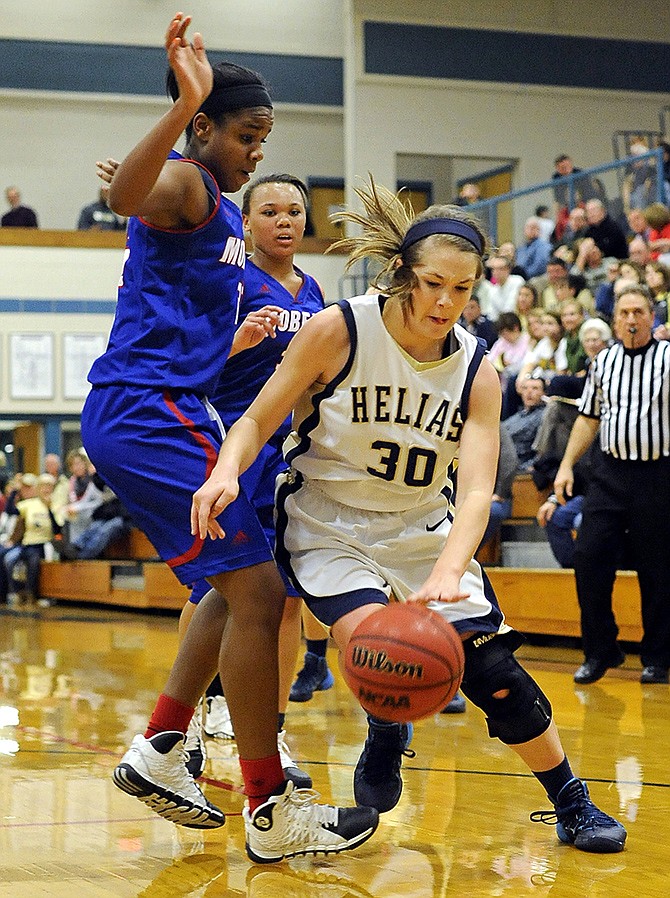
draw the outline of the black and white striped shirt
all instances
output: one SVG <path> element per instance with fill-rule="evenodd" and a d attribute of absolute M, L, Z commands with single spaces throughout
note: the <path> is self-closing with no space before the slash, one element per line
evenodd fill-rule
<path fill-rule="evenodd" d="M 580 412 L 585 416 L 600 419 L 600 443 L 603 451 L 618 459 L 647 461 L 670 456 L 670 341 L 658 341 L 654 339 L 644 348 L 629 350 L 619 343 L 601 351 L 591 365 L 580 403 Z"/>

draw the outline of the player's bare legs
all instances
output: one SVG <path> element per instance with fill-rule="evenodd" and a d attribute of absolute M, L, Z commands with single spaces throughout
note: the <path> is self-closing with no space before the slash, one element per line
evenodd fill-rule
<path fill-rule="evenodd" d="M 276 724 L 278 709 L 278 638 L 284 603 L 284 586 L 274 564 L 264 563 L 253 568 L 225 573 L 209 578 L 211 584 L 225 597 L 228 604 L 228 618 L 220 645 L 219 672 L 230 711 L 240 756 L 244 759 L 266 758 L 277 752 Z M 187 640 L 199 616 L 199 608 L 192 621 Z M 211 677 L 202 684 L 196 701 L 210 682 Z M 210 601 L 212 597 L 209 593 L 200 605 Z"/>

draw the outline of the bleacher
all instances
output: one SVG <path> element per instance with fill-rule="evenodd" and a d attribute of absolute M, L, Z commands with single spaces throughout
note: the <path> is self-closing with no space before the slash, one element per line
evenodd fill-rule
<path fill-rule="evenodd" d="M 40 575 L 40 596 L 66 602 L 87 602 L 144 609 L 181 610 L 189 594 L 189 590 L 181 584 L 168 566 L 160 560 L 153 546 L 141 531 L 135 528 L 126 536 L 109 546 L 103 559 L 70 561 L 58 560 L 41 562 Z"/>
<path fill-rule="evenodd" d="M 159 559 L 153 546 L 141 531 L 133 529 L 126 537 L 110 546 L 105 558 L 97 560 L 45 561 L 41 563 L 40 590 L 41 596 L 62 602 L 89 603 L 141 609 L 181 610 L 189 595 L 189 590 L 181 585 L 169 567 Z M 502 565 L 506 532 L 536 527 L 535 513 L 549 491 L 538 491 L 529 475 L 518 475 L 513 486 L 512 516 L 502 524 L 503 540 L 492 541 L 476 558 L 484 565 L 509 623 L 525 633 L 577 637 L 581 634 L 574 571 L 559 568 Z M 635 572 L 623 571 L 618 574 L 614 591 L 614 606 L 622 640 L 639 642 L 642 637 L 639 588 Z"/>

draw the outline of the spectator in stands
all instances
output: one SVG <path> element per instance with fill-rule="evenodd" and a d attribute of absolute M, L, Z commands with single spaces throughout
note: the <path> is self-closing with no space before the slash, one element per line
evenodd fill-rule
<path fill-rule="evenodd" d="M 499 534 L 503 521 L 510 517 L 512 512 L 512 487 L 517 471 L 519 463 L 517 452 L 514 442 L 507 427 L 501 421 L 500 428 L 500 448 L 494 490 L 488 523 L 478 549 L 479 551 Z"/>
<path fill-rule="evenodd" d="M 653 158 L 649 157 L 642 159 L 638 159 L 631 164 L 624 179 L 622 187 L 622 197 L 624 210 L 627 214 L 632 209 L 643 209 L 651 203 L 656 193 L 656 171 L 657 167 Z M 639 140 L 631 145 L 629 152 L 631 156 L 639 157 L 649 153 L 649 148 L 643 141 Z"/>
<path fill-rule="evenodd" d="M 560 316 L 557 312 L 544 312 L 541 319 L 543 336 L 534 347 L 530 349 L 525 358 L 517 380 L 517 393 L 522 381 L 538 369 L 542 370 L 545 382 L 556 374 L 564 372 L 565 357 L 560 357 L 557 353 L 563 334 L 563 328 L 561 323 Z"/>
<path fill-rule="evenodd" d="M 553 292 L 559 312 L 561 307 L 566 300 L 571 299 L 576 299 L 586 314 L 590 315 L 594 313 L 595 309 L 595 301 L 593 295 L 586 285 L 586 280 L 583 275 L 569 273 L 565 279 L 554 285 Z"/>
<path fill-rule="evenodd" d="M 640 237 L 647 244 L 648 238 L 650 228 L 643 211 L 639 209 L 631 209 L 627 215 L 627 220 L 629 228 L 629 234 L 627 235 L 631 240 L 635 237 Z"/>
<path fill-rule="evenodd" d="M 100 504 L 92 510 L 90 524 L 73 539 L 64 538 L 58 547 L 58 552 L 61 557 L 67 559 L 90 559 L 102 557 L 105 550 L 109 545 L 129 532 L 131 525 L 130 515 L 119 499 L 97 474 L 92 474 L 92 482 L 101 494 Z"/>
<path fill-rule="evenodd" d="M 656 339 L 670 339 L 670 330 L 668 323 L 670 308 L 670 268 L 657 261 L 648 263 L 645 269 L 645 281 L 652 297 L 654 304 L 654 335 Z"/>
<path fill-rule="evenodd" d="M 606 281 L 599 286 L 596 292 L 595 312 L 608 322 L 611 322 L 616 298 L 626 287 L 641 283 L 642 268 L 628 258 L 620 263 L 615 260 L 610 261 Z"/>
<path fill-rule="evenodd" d="M 582 175 L 571 182 L 557 184 L 554 188 L 555 212 L 556 225 L 555 232 L 555 237 L 558 241 L 562 240 L 569 213 L 573 207 L 582 205 L 592 198 L 604 199 L 604 192 L 601 184 L 587 176 Z M 554 161 L 554 172 L 551 179 L 557 180 L 570 175 L 581 175 L 582 169 L 575 167 L 570 155 L 560 154 Z"/>
<path fill-rule="evenodd" d="M 527 219 L 524 226 L 524 235 L 525 241 L 517 250 L 516 256 L 517 262 L 524 270 L 528 279 L 542 275 L 546 272 L 548 261 L 552 253 L 552 248 L 550 242 L 541 236 L 541 219 L 534 216 Z"/>
<path fill-rule="evenodd" d="M 517 381 L 523 407 L 502 422 L 511 437 L 515 447 L 518 459 L 518 471 L 528 473 L 531 469 L 536 453 L 533 446 L 545 409 L 544 397 L 545 393 L 545 381 L 542 371 L 539 369 Z"/>
<path fill-rule="evenodd" d="M 657 261 L 660 256 L 670 254 L 670 208 L 662 203 L 656 202 L 646 207 L 644 211 L 644 217 L 649 226 L 649 231 L 647 243 L 650 251 L 652 260 Z"/>
<path fill-rule="evenodd" d="M 5 227 L 36 228 L 38 227 L 37 215 L 33 209 L 27 206 L 22 205 L 20 192 L 16 186 L 6 187 L 5 196 L 10 207 L 10 211 L 4 214 L 0 220 L 0 226 Z"/>
<path fill-rule="evenodd" d="M 587 356 L 580 337 L 580 330 L 585 320 L 585 312 L 575 295 L 579 288 L 579 283 L 569 281 L 567 287 L 568 298 L 561 302 L 560 311 L 561 322 L 563 329 L 563 335 L 557 353 L 565 355 L 565 364 L 564 369 L 566 373 L 583 375 Z"/>
<path fill-rule="evenodd" d="M 608 214 L 604 203 L 598 199 L 591 199 L 586 204 L 585 209 L 588 226 L 586 233 L 586 238 L 591 238 L 600 249 L 603 256 L 623 259 L 628 257 L 628 245 L 625 234 L 619 225 Z"/>
<path fill-rule="evenodd" d="M 539 220 L 540 230 L 540 237 L 546 241 L 551 242 L 556 223 L 552 218 L 549 207 L 546 205 L 538 205 L 535 209 L 535 217 Z"/>
<path fill-rule="evenodd" d="M 522 329 L 520 317 L 515 312 L 505 312 L 498 318 L 498 337 L 490 349 L 489 359 L 499 373 L 503 392 L 506 388 L 510 377 L 518 374 L 524 359 L 530 347 L 530 335 Z"/>
<path fill-rule="evenodd" d="M 491 274 L 491 280 L 481 280 L 476 289 L 476 294 L 479 298 L 482 311 L 492 322 L 496 322 L 502 312 L 514 310 L 519 289 L 524 283 L 524 279 L 520 276 L 511 274 L 511 264 L 508 258 L 501 256 L 494 256 L 486 262 Z"/>
<path fill-rule="evenodd" d="M 573 495 L 574 467 L 600 432 L 601 462 L 594 467 L 584 503 L 574 561 L 585 661 L 573 675 L 576 682 L 584 685 L 599 680 L 609 668 L 621 666 L 625 657 L 617 642 L 618 631 L 612 608 L 612 594 L 620 548 L 628 534 L 640 586 L 643 625 L 641 682 L 667 684 L 670 665 L 670 617 L 667 610 L 667 591 L 670 580 L 670 515 L 670 451 L 666 437 L 666 424 L 670 416 L 670 343 L 653 339 L 653 305 L 642 287 L 631 287 L 617 299 L 614 316 L 618 342 L 600 353 L 591 366 L 579 409 L 553 488 L 561 504 Z"/>
<path fill-rule="evenodd" d="M 472 182 L 465 182 L 461 187 L 457 198 L 453 201 L 454 205 L 463 206 L 468 206 L 474 203 L 478 202 L 482 199 L 480 189 L 478 185 Z"/>
<path fill-rule="evenodd" d="M 517 294 L 515 312 L 520 319 L 522 330 L 528 333 L 527 316 L 531 309 L 539 309 L 539 295 L 535 286 L 532 283 L 528 282 L 521 285 Z"/>
<path fill-rule="evenodd" d="M 563 505 L 559 504 L 556 496 L 552 493 L 538 510 L 536 518 L 540 526 L 546 528 L 547 539 L 553 554 L 560 566 L 564 568 L 574 568 L 574 560 L 576 536 L 582 518 L 583 494 L 576 494 Z"/>
<path fill-rule="evenodd" d="M 500 244 L 498 248 L 498 255 L 510 259 L 510 274 L 519 275 L 526 280 L 527 276 L 525 270 L 518 263 L 516 257 L 516 248 L 513 242 L 507 241 Z"/>
<path fill-rule="evenodd" d="M 102 186 L 99 191 L 98 199 L 82 208 L 79 217 L 77 226 L 78 230 L 126 230 L 126 219 L 119 216 L 109 208 L 107 201 L 108 190 Z"/>
<path fill-rule="evenodd" d="M 576 259 L 577 252 L 575 247 L 579 244 L 577 240 L 575 243 L 569 246 L 564 244 L 560 244 L 555 248 L 554 257 L 563 260 L 569 268 L 573 265 Z"/>
<path fill-rule="evenodd" d="M 577 416 L 577 399 L 581 394 L 585 382 L 582 378 L 574 399 L 567 396 L 558 397 L 553 389 L 554 382 L 568 375 L 556 375 L 548 387 L 548 399 L 544 416 L 534 446 L 537 455 L 533 469 L 533 478 L 538 491 L 552 485 L 567 444 L 571 429 Z M 589 318 L 580 327 L 580 338 L 587 356 L 584 368 L 587 374 L 590 365 L 601 350 L 610 345 L 612 333 L 608 324 L 599 318 Z"/>
<path fill-rule="evenodd" d="M 11 605 L 17 603 L 21 587 L 14 575 L 18 563 L 25 565 L 25 600 L 33 605 L 38 599 L 40 562 L 45 556 L 45 546 L 51 542 L 58 528 L 49 507 L 50 496 L 54 485 L 54 478 L 48 474 L 43 474 L 38 477 L 32 474 L 24 474 L 22 480 L 22 498 L 17 504 L 18 513 L 10 541 L 13 546 L 18 548 L 18 552 L 8 552 L 4 559 L 8 580 L 9 589 L 8 600 Z"/>
<path fill-rule="evenodd" d="M 470 333 L 484 340 L 488 350 L 492 347 L 498 336 L 498 332 L 496 326 L 487 316 L 482 314 L 480 303 L 478 298 L 473 294 L 470 299 L 466 304 L 458 323 Z"/>
<path fill-rule="evenodd" d="M 52 512 L 59 526 L 62 527 L 65 522 L 65 507 L 69 504 L 70 479 L 62 472 L 62 466 L 60 457 L 54 453 L 47 453 L 44 458 L 44 472 L 49 474 L 54 477 L 55 483 L 50 502 Z"/>
<path fill-rule="evenodd" d="M 634 237 L 629 244 L 629 251 L 628 255 L 629 259 L 644 268 L 648 262 L 652 260 L 651 252 L 648 243 L 640 237 Z"/>
<path fill-rule="evenodd" d="M 567 222 L 562 234 L 560 243 L 570 245 L 586 235 L 588 224 L 583 206 L 575 206 L 568 214 Z"/>
<path fill-rule="evenodd" d="M 568 265 L 564 260 L 552 254 L 548 260 L 545 272 L 541 275 L 534 278 L 531 282 L 538 292 L 539 296 L 539 303 L 543 309 L 550 311 L 555 311 L 558 307 L 559 303 L 555 294 L 555 285 L 567 279 L 568 271 Z"/>
<path fill-rule="evenodd" d="M 94 471 L 86 454 L 81 450 L 75 450 L 67 454 L 67 460 L 68 466 L 71 472 L 69 501 L 63 510 L 65 521 L 63 531 L 65 539 L 74 542 L 77 538 L 89 525 L 93 511 L 100 503 L 102 499 L 102 492 L 95 484 L 92 479 Z"/>
<path fill-rule="evenodd" d="M 609 268 L 617 259 L 613 257 L 605 257 L 601 250 L 592 237 L 585 237 L 579 242 L 577 256 L 574 264 L 570 270 L 574 274 L 584 275 L 587 287 L 594 296 L 598 286 L 606 281 Z"/>
<path fill-rule="evenodd" d="M 525 329 L 530 338 L 529 349 L 534 348 L 544 336 L 544 329 L 543 320 L 544 310 L 540 307 L 533 307 L 528 310 L 525 315 Z"/>

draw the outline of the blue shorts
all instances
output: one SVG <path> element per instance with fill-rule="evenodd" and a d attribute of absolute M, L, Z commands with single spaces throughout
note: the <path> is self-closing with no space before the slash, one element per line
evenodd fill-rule
<path fill-rule="evenodd" d="M 257 459 L 240 478 L 240 484 L 256 513 L 270 546 L 275 546 L 275 488 L 277 476 L 288 469 L 281 450 L 281 439 L 274 438 L 263 447 Z M 211 587 L 205 582 L 194 583 L 189 601 L 197 605 Z M 299 593 L 279 565 L 279 572 L 282 577 L 287 596 L 298 597 Z"/>
<path fill-rule="evenodd" d="M 219 423 L 212 416 L 203 398 L 186 391 L 158 391 L 152 388 L 113 385 L 92 387 L 83 409 L 81 425 L 85 449 L 100 475 L 126 506 L 135 524 L 144 531 L 158 552 L 182 583 L 189 584 L 204 578 L 273 560 L 272 551 L 256 514 L 243 492 L 218 518 L 226 534 L 225 539 L 217 540 L 190 535 L 190 512 L 193 493 L 204 483 L 216 462 L 222 439 Z"/>

